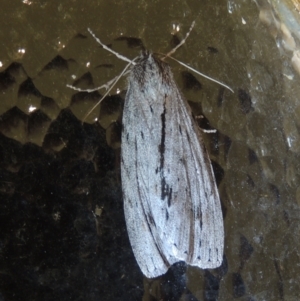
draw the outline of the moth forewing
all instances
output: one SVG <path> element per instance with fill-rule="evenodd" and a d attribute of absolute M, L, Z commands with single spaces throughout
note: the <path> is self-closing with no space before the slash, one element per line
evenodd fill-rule
<path fill-rule="evenodd" d="M 137 261 L 144 275 L 150 278 L 164 274 L 173 263 L 183 260 L 189 264 L 204 268 L 215 268 L 221 265 L 223 256 L 224 234 L 222 213 L 219 196 L 209 157 L 202 140 L 200 131 L 194 120 L 190 109 L 186 101 L 177 88 L 171 71 L 168 65 L 151 54 L 143 53 L 132 69 L 129 78 L 129 84 L 124 106 L 123 117 L 121 172 L 125 215 L 129 238 Z"/>

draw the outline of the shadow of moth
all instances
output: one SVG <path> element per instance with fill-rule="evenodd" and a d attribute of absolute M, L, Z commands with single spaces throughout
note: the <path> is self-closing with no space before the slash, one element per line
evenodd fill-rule
<path fill-rule="evenodd" d="M 127 59 L 111 50 L 92 34 L 103 47 L 133 65 L 130 70 L 128 88 L 124 104 L 121 155 L 121 174 L 125 216 L 129 238 L 136 260 L 144 275 L 149 278 L 157 277 L 165 273 L 171 265 L 179 261 L 184 261 L 190 265 L 205 269 L 219 268 L 223 259 L 224 237 L 223 221 L 220 200 L 209 156 L 202 139 L 200 130 L 193 117 L 189 105 L 177 87 L 170 66 L 152 53 L 145 52 L 133 61 Z"/>

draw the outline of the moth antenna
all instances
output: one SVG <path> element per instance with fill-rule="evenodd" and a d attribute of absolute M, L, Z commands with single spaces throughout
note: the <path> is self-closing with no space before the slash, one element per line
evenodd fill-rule
<path fill-rule="evenodd" d="M 89 110 L 87 114 L 86 113 L 83 119 L 83 123 L 89 115 L 102 101 L 108 94 L 123 75 L 127 74 L 128 71 L 126 71 L 130 65 L 134 65 L 136 64 L 135 59 L 131 60 L 124 56 L 118 53 L 111 49 L 100 41 L 100 40 L 93 32 L 90 28 L 86 28 L 92 36 L 96 41 L 96 42 L 100 44 L 104 49 L 113 54 L 118 58 L 124 61 L 128 62 L 128 63 L 121 73 L 105 84 L 99 87 L 98 87 L 91 89 L 84 89 L 78 88 L 68 84 L 66 86 L 76 91 L 82 92 L 86 92 L 90 93 L 99 90 L 103 88 L 108 89 L 107 91 L 101 99 L 93 106 L 91 110 Z"/>
<path fill-rule="evenodd" d="M 183 66 L 199 75 L 216 83 L 226 88 L 232 92 L 233 94 L 234 92 L 230 87 L 225 84 L 206 75 L 193 68 L 182 62 L 172 57 L 171 54 L 175 53 L 175 51 L 185 43 L 191 32 L 195 24 L 195 21 L 193 21 L 188 32 L 187 33 L 185 37 L 178 45 L 165 55 L 164 53 L 163 56 L 165 56 L 161 59 L 163 60 L 168 57 L 172 59 Z"/>
<path fill-rule="evenodd" d="M 172 54 L 176 52 L 176 50 L 184 44 L 191 32 L 195 24 L 195 21 L 193 21 L 188 32 L 186 34 L 185 38 L 174 48 L 168 53 L 166 54 L 162 60 L 166 58 L 167 57 L 168 57 Z"/>
<path fill-rule="evenodd" d="M 101 42 L 99 38 L 94 34 L 90 28 L 87 28 L 87 29 L 89 32 L 97 42 L 98 43 L 106 50 L 112 53 L 120 59 L 124 61 L 126 61 L 134 65 L 137 64 L 133 61 L 135 60 L 131 60 L 115 51 L 110 48 Z"/>
<path fill-rule="evenodd" d="M 227 85 L 206 75 L 193 68 L 182 62 L 170 56 L 167 56 L 171 59 L 175 61 L 188 69 L 201 76 L 218 84 L 224 87 L 229 90 L 233 93 L 234 93 L 233 89 L 231 88 Z"/>
<path fill-rule="evenodd" d="M 119 75 L 107 82 L 107 83 L 92 89 L 84 89 L 78 88 L 72 85 L 67 84 L 66 86 L 71 89 L 76 91 L 83 92 L 87 92 L 89 93 L 97 91 L 102 89 L 105 88 L 106 90 L 118 79 Z M 129 72 L 127 69 L 127 71 L 122 74 L 125 75 Z"/>
<path fill-rule="evenodd" d="M 67 84 L 66 86 L 71 89 L 76 91 L 83 92 L 87 92 L 89 93 L 94 92 L 100 90 L 104 88 L 107 90 L 118 77 L 117 75 L 116 77 L 115 77 L 111 80 L 109 81 L 105 84 L 101 86 L 91 89 L 84 89 L 78 88 L 72 85 Z"/>
<path fill-rule="evenodd" d="M 126 71 L 132 63 L 134 61 L 130 61 L 119 75 L 109 82 L 111 83 L 111 84 L 109 88 L 100 100 L 85 114 L 83 119 L 82 122 L 84 122 L 89 115 L 102 101 L 109 93 L 119 80 L 125 73 L 126 75 Z"/>

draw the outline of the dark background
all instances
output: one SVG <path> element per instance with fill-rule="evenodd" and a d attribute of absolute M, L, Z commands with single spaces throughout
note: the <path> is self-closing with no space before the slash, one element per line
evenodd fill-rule
<path fill-rule="evenodd" d="M 297 300 L 299 293 L 299 207 L 300 203 L 299 182 L 299 76 L 296 63 L 292 58 L 298 50 L 298 19 L 291 23 L 291 14 L 294 10 L 289 1 L 269 4 L 265 1 L 202 1 L 198 0 L 176 1 L 1 1 L 0 90 L 0 300 L 234 300 Z M 68 88 L 66 84 L 73 84 L 83 89 L 97 87 L 107 82 L 124 68 L 124 63 L 101 48 L 86 30 L 89 26 L 102 41 L 127 57 L 133 58 L 140 53 L 141 45 L 156 52 L 168 52 L 187 32 L 193 20 L 197 22 L 188 40 L 174 56 L 194 68 L 227 84 L 234 90 L 234 94 L 170 61 L 177 82 L 196 115 L 202 114 L 206 117 L 200 126 L 217 129 L 217 134 L 204 134 L 204 139 L 212 160 L 222 201 L 225 227 L 225 247 L 224 264 L 217 270 L 205 271 L 178 263 L 164 276 L 154 280 L 145 279 L 136 263 L 129 243 L 124 219 L 119 165 L 121 117 L 127 79 L 121 80 L 112 91 L 110 96 L 90 114 L 83 124 L 83 117 L 105 92 L 79 93 Z M 178 24 L 179 32 L 174 30 Z"/>

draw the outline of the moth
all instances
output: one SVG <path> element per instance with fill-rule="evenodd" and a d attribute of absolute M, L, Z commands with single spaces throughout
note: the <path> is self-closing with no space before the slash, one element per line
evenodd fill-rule
<path fill-rule="evenodd" d="M 136 259 L 144 275 L 149 278 L 157 277 L 165 273 L 171 265 L 179 261 L 185 261 L 187 264 L 205 269 L 212 269 L 220 266 L 223 259 L 224 237 L 223 219 L 219 195 L 210 160 L 201 136 L 200 130 L 193 117 L 189 105 L 177 87 L 170 66 L 147 51 L 139 57 L 129 76 L 129 83 L 124 105 L 121 153 L 121 173 L 125 216 L 129 238 Z"/>
<path fill-rule="evenodd" d="M 170 66 L 157 56 L 147 51 L 143 52 L 140 56 L 132 61 L 113 51 L 105 45 L 89 30 L 95 39 L 107 50 L 113 53 L 118 57 L 129 62 L 122 74 L 110 82 L 116 82 L 128 67 L 132 66 L 129 72 L 128 87 L 123 110 L 121 146 L 121 174 L 125 216 L 128 234 L 135 258 L 143 274 L 150 279 L 165 274 L 171 265 L 179 261 L 184 261 L 190 265 L 205 269 L 212 269 L 220 266 L 223 260 L 224 238 L 223 220 L 219 195 L 209 156 L 207 152 L 198 126 L 193 117 L 190 107 L 176 85 Z M 175 51 L 173 49 L 167 56 Z"/>

